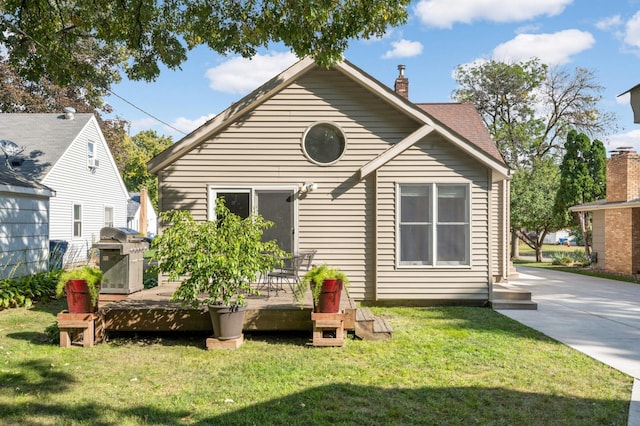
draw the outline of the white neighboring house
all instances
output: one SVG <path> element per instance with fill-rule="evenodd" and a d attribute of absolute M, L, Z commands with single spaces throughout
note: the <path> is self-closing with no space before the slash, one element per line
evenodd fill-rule
<path fill-rule="evenodd" d="M 157 215 L 155 210 L 146 190 L 143 189 L 140 193 L 129 193 L 130 197 L 128 202 L 127 227 L 136 230 L 146 237 L 153 238 L 157 233 Z M 145 204 L 141 204 L 143 200 Z"/>
<path fill-rule="evenodd" d="M 57 195 L 50 200 L 49 227 L 49 239 L 66 241 L 68 246 L 64 259 L 64 265 L 87 261 L 92 244 L 100 238 L 100 229 L 105 226 L 125 227 L 127 219 L 127 203 L 129 196 L 95 116 L 88 113 L 76 114 L 67 110 L 66 114 L 44 113 L 40 114 L 22 113 L 0 114 L 0 139 L 9 140 L 25 148 L 21 155 L 14 158 L 12 164 L 15 172 L 54 190 Z"/>
<path fill-rule="evenodd" d="M 49 250 L 49 208 L 50 198 L 56 194 L 50 188 L 16 174 L 5 163 L 1 158 L 0 171 L 0 279 L 22 276 L 47 270 Z"/>

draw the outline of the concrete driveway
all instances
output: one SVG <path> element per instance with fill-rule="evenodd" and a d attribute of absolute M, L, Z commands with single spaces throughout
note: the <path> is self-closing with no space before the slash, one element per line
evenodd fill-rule
<path fill-rule="evenodd" d="M 635 378 L 628 425 L 632 426 L 640 425 L 640 285 L 538 268 L 517 267 L 520 277 L 509 280 L 509 284 L 516 286 L 531 292 L 533 301 L 538 303 L 538 311 L 497 310 L 502 314 L 516 320 L 588 355 L 618 370 Z"/>

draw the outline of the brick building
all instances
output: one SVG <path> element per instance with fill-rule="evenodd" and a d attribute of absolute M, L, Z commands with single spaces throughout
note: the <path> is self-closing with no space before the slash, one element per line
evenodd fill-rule
<path fill-rule="evenodd" d="M 631 275 L 640 274 L 640 155 L 626 147 L 615 150 L 613 154 L 607 161 L 607 172 L 606 199 L 580 205 L 569 208 L 574 212 L 591 211 L 593 216 L 593 234 L 592 238 L 595 261 L 592 266 L 608 272 Z"/>

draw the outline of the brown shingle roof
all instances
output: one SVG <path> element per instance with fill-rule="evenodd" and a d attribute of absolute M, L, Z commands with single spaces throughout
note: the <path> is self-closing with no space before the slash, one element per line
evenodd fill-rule
<path fill-rule="evenodd" d="M 467 103 L 416 103 L 416 105 L 441 124 L 449 128 L 456 133 L 476 146 L 477 148 L 502 164 L 506 163 L 497 148 L 481 118 L 473 104 Z"/>

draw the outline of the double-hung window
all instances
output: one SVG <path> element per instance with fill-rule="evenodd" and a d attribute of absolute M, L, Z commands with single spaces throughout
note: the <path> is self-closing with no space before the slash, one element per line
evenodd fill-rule
<path fill-rule="evenodd" d="M 105 206 L 104 211 L 104 226 L 107 227 L 113 227 L 114 225 L 114 211 L 113 207 Z"/>
<path fill-rule="evenodd" d="M 449 266 L 470 265 L 470 195 L 469 184 L 451 184 L 427 183 L 425 184 L 398 184 L 398 193 L 398 265 L 402 267 Z"/>
<path fill-rule="evenodd" d="M 82 205 L 78 204 L 73 204 L 73 237 L 82 237 Z"/>

